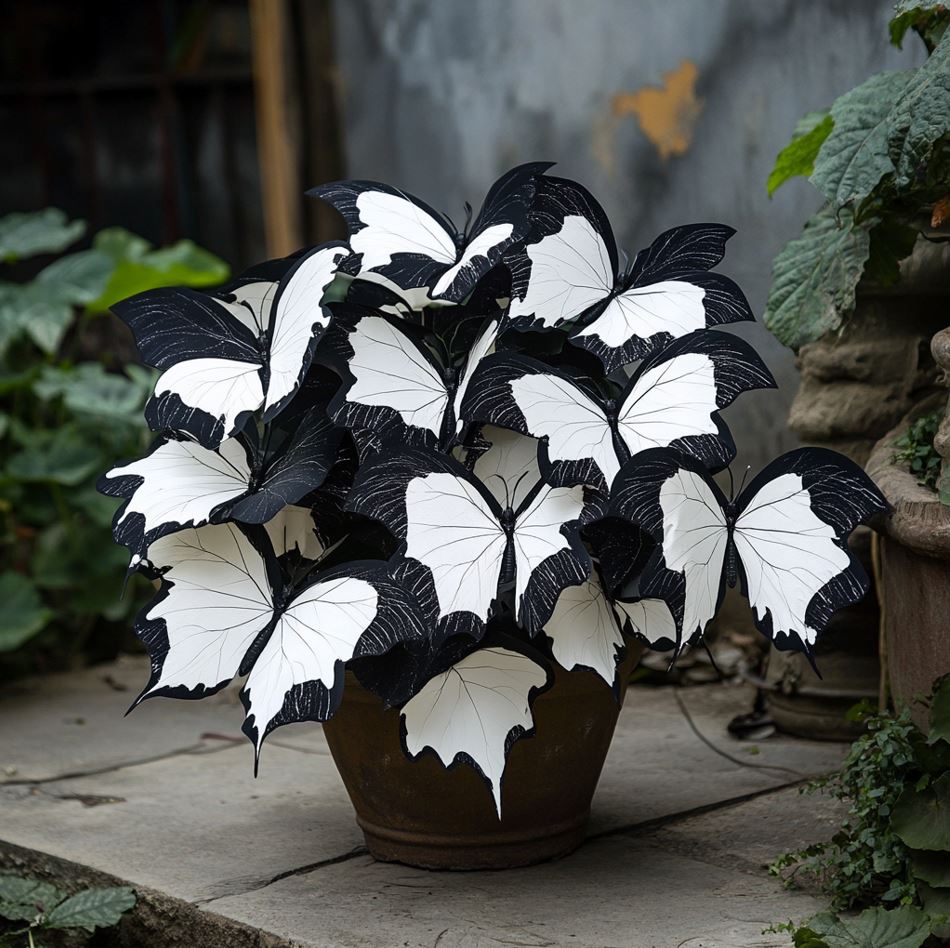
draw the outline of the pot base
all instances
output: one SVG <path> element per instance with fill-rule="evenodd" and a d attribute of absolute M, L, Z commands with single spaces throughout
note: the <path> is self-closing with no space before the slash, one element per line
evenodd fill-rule
<path fill-rule="evenodd" d="M 537 696 L 532 707 L 536 732 L 514 742 L 509 753 L 501 788 L 502 804 L 500 817 L 488 784 L 474 767 L 456 760 L 448 769 L 429 747 L 413 760 L 403 752 L 399 711 L 385 708 L 379 699 L 362 688 L 349 672 L 341 708 L 323 727 L 327 742 L 355 810 L 369 850 L 375 858 L 424 868 L 467 870 L 524 866 L 561 857 L 573 851 L 584 839 L 594 792 L 611 741 L 629 676 L 643 649 L 632 642 L 620 671 L 619 696 L 591 671 L 568 672 L 556 666 L 553 688 Z"/>
<path fill-rule="evenodd" d="M 420 832 L 402 832 L 391 827 L 381 826 L 357 816 L 357 822 L 363 832 L 367 847 L 374 858 L 386 862 L 395 862 L 426 869 L 462 871 L 524 867 L 564 857 L 574 851 L 584 841 L 590 810 L 573 819 L 557 825 L 550 824 L 540 833 L 529 834 L 518 832 L 472 835 L 445 835 Z"/>

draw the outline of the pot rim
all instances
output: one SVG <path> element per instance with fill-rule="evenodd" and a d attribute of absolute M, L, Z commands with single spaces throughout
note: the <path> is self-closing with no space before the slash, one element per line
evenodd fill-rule
<path fill-rule="evenodd" d="M 950 559 L 950 506 L 942 503 L 936 493 L 918 484 L 915 475 L 893 463 L 894 441 L 901 436 L 916 417 L 943 404 L 947 397 L 946 393 L 938 393 L 916 405 L 900 422 L 875 444 L 865 469 L 884 494 L 893 509 L 876 528 L 890 538 L 917 553 L 939 559 Z"/>

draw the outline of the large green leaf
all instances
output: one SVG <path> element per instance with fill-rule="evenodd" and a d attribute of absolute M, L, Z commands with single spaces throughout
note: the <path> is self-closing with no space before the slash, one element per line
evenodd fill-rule
<path fill-rule="evenodd" d="M 889 33 L 892 44 L 900 48 L 907 31 L 912 28 L 922 35 L 930 48 L 940 40 L 946 28 L 948 20 L 948 6 L 945 0 L 898 0 L 894 13 L 889 25 Z"/>
<path fill-rule="evenodd" d="M 885 219 L 875 224 L 870 230 L 870 248 L 864 276 L 880 286 L 888 286 L 898 282 L 900 275 L 900 262 L 912 253 L 919 233 L 917 229 L 894 219 Z"/>
<path fill-rule="evenodd" d="M 888 125 L 887 136 L 890 158 L 896 170 L 895 180 L 898 187 L 903 188 L 914 182 L 933 155 L 936 143 L 950 132 L 950 37 L 945 35 L 927 61 L 914 73 L 912 81 L 907 85 L 898 107 L 893 110 Z"/>
<path fill-rule="evenodd" d="M 934 743 L 939 740 L 950 743 L 950 674 L 943 676 L 936 684 L 934 688 L 930 712 L 929 742 Z"/>
<path fill-rule="evenodd" d="M 798 176 L 810 176 L 813 170 L 815 159 L 823 143 L 833 129 L 834 120 L 828 111 L 810 113 L 800 120 L 790 143 L 778 154 L 772 171 L 767 181 L 767 192 L 770 197 L 774 194 L 775 190 L 789 179 Z"/>
<path fill-rule="evenodd" d="M 55 397 L 62 397 L 65 406 L 78 413 L 106 419 L 127 421 L 138 425 L 141 420 L 141 413 L 147 394 L 141 385 L 123 375 L 107 372 L 100 363 L 82 363 L 74 368 L 45 367 L 33 390 L 41 399 L 48 400 Z"/>
<path fill-rule="evenodd" d="M 21 336 L 23 327 L 16 307 L 9 302 L 0 299 L 0 358 L 4 357 L 11 344 Z"/>
<path fill-rule="evenodd" d="M 85 232 L 86 226 L 84 220 L 69 221 L 64 212 L 56 208 L 47 208 L 37 212 L 9 214 L 0 219 L 0 259 L 8 262 L 39 254 L 60 252 L 80 238 Z"/>
<path fill-rule="evenodd" d="M 33 585 L 27 577 L 15 572 L 7 571 L 0 574 L 0 602 L 3 606 L 0 610 L 0 653 L 15 650 L 41 631 L 52 616 L 52 612 L 44 607 Z M 9 901 L 1 891 L 0 898 Z"/>
<path fill-rule="evenodd" d="M 55 261 L 42 270 L 36 277 L 37 282 L 53 288 L 60 299 L 76 304 L 83 305 L 92 301 L 103 293 L 115 264 L 109 255 L 95 248 L 65 256 Z"/>
<path fill-rule="evenodd" d="M 818 152 L 810 180 L 836 208 L 860 204 L 893 169 L 888 147 L 889 116 L 914 75 L 913 71 L 877 73 L 833 103 L 831 112 L 835 125 Z"/>
<path fill-rule="evenodd" d="M 869 232 L 863 227 L 854 228 L 851 212 L 842 211 L 839 221 L 827 205 L 808 221 L 801 236 L 788 243 L 773 262 L 773 279 L 763 322 L 784 345 L 796 348 L 837 328 L 854 307 L 854 294 L 869 254 Z"/>
<path fill-rule="evenodd" d="M 933 928 L 934 935 L 941 939 L 950 939 L 950 888 L 937 888 L 921 883 L 918 887 L 918 893 L 925 911 L 932 917 L 943 917 L 944 921 Z"/>
<path fill-rule="evenodd" d="M 8 475 L 22 481 L 59 484 L 66 486 L 76 486 L 97 471 L 102 463 L 100 452 L 76 431 L 68 429 L 61 432 L 49 432 L 37 433 L 30 444 L 10 459 L 5 470 Z"/>
<path fill-rule="evenodd" d="M 51 884 L 16 876 L 0 876 L 0 917 L 15 921 L 31 921 L 40 914 L 50 909 L 65 898 L 66 894 Z"/>
<path fill-rule="evenodd" d="M 94 249 L 109 255 L 114 260 L 115 268 L 107 286 L 99 297 L 88 304 L 89 312 L 104 312 L 116 302 L 146 290 L 164 286 L 185 285 L 195 287 L 206 287 L 220 284 L 229 277 L 229 268 L 222 260 L 188 240 L 182 240 L 167 248 L 152 250 L 147 241 L 120 228 L 111 228 L 96 235 Z"/>
<path fill-rule="evenodd" d="M 913 874 L 915 878 L 935 887 L 950 887 L 950 854 L 943 852 L 912 851 L 909 856 Z"/>
<path fill-rule="evenodd" d="M 902 793 L 893 810 L 891 817 L 892 830 L 909 848 L 918 850 L 950 852 L 950 771 L 923 789 L 909 787 Z"/>
<path fill-rule="evenodd" d="M 928 915 L 920 909 L 913 906 L 904 905 L 890 910 L 879 907 L 868 908 L 855 917 L 841 918 L 830 912 L 823 912 L 809 920 L 806 927 L 816 935 L 830 948 L 920 948 L 930 935 L 932 926 Z"/>
<path fill-rule="evenodd" d="M 123 914 L 135 905 L 136 897 L 133 889 L 126 887 L 104 887 L 84 890 L 62 902 L 46 915 L 44 920 L 47 927 L 61 929 L 81 928 L 88 931 L 117 924 Z"/>
<path fill-rule="evenodd" d="M 5 294 L 0 306 L 0 348 L 5 350 L 13 340 L 25 334 L 43 351 L 50 354 L 55 352 L 74 317 L 73 303 L 68 294 L 54 283 L 33 282 L 16 286 L 15 293 Z"/>

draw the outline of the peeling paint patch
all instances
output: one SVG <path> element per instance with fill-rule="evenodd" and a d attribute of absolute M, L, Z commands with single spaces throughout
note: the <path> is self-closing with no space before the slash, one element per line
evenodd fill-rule
<path fill-rule="evenodd" d="M 683 154 L 690 148 L 695 124 L 703 110 L 703 100 L 697 97 L 695 91 L 698 69 L 691 60 L 685 59 L 674 70 L 664 73 L 662 86 L 656 87 L 649 86 L 633 92 L 619 92 L 613 96 L 611 110 L 614 118 L 618 120 L 632 114 L 636 116 L 641 129 L 657 150 L 662 159 Z"/>

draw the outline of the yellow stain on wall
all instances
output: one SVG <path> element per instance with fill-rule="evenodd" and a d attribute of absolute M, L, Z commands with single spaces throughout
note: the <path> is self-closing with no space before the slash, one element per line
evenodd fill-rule
<path fill-rule="evenodd" d="M 633 92 L 618 92 L 612 99 L 612 115 L 616 121 L 632 114 L 636 116 L 641 129 L 657 150 L 662 159 L 684 154 L 690 146 L 695 124 L 703 110 L 703 100 L 696 96 L 695 89 L 698 72 L 696 64 L 686 58 L 675 69 L 663 74 L 663 85 L 659 87 L 646 87 Z"/>

